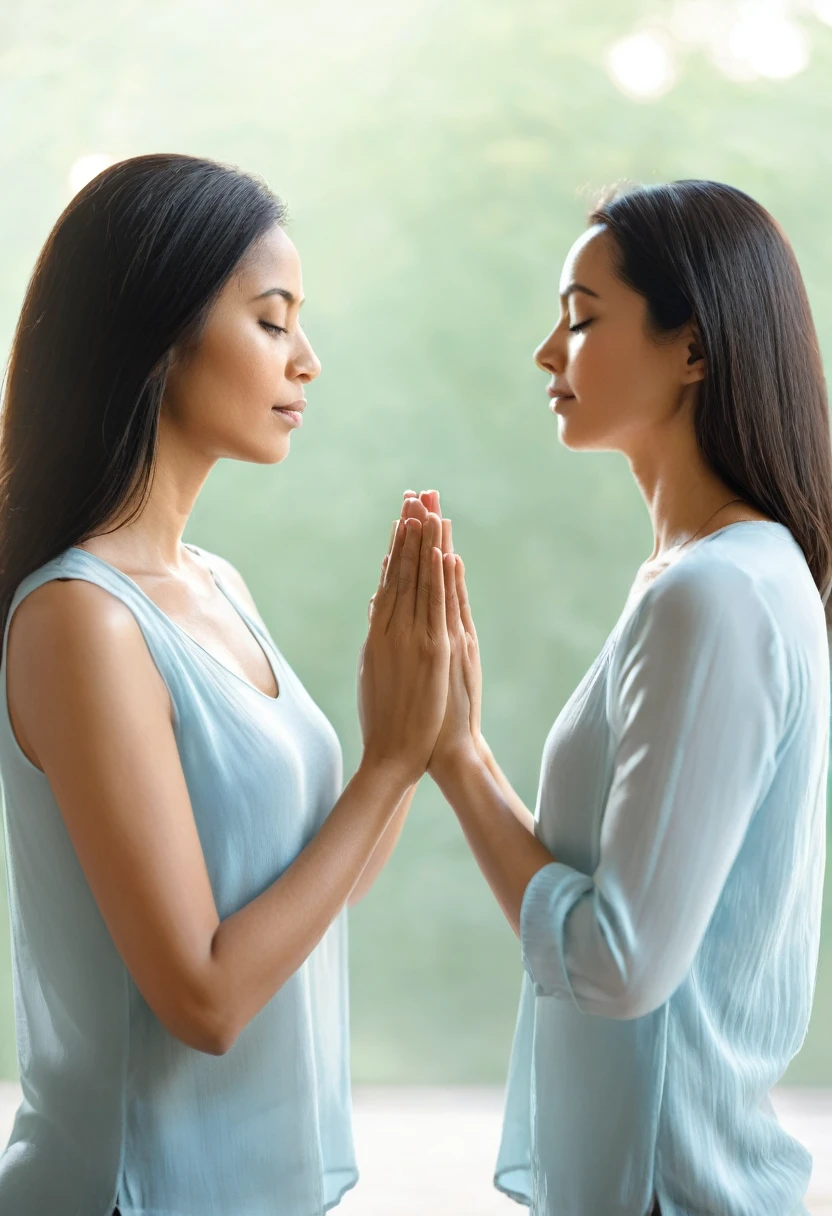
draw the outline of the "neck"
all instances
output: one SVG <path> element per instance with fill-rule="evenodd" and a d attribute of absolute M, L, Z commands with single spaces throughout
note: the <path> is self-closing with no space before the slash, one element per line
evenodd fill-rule
<path fill-rule="evenodd" d="M 192 439 L 180 434 L 162 410 L 160 417 L 156 464 L 149 493 L 139 515 L 128 521 L 129 512 L 125 510 L 120 517 L 108 523 L 104 544 L 118 546 L 119 557 L 134 569 L 158 572 L 178 570 L 182 565 L 182 537 L 197 497 L 216 459 L 197 449 Z M 94 541 L 89 547 L 94 550 Z"/>
<path fill-rule="evenodd" d="M 734 515 L 745 508 L 742 502 L 734 503 L 723 512 L 719 509 L 739 496 L 707 467 L 699 451 L 691 425 L 677 421 L 666 426 L 660 436 L 653 435 L 636 450 L 627 454 L 630 466 L 650 514 L 654 538 L 653 552 L 648 560 L 653 561 L 692 538 L 701 528 L 699 535 L 705 535 L 731 521 Z"/>

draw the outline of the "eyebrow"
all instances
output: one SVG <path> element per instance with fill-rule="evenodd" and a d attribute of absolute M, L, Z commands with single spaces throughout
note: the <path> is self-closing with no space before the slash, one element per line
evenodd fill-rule
<path fill-rule="evenodd" d="M 291 305 L 298 303 L 299 308 L 305 302 L 305 298 L 298 301 L 292 292 L 286 289 L 279 287 L 272 287 L 252 298 L 252 302 L 259 299 L 274 295 L 278 295 L 287 301 Z"/>
<path fill-rule="evenodd" d="M 573 294 L 577 292 L 583 293 L 595 298 L 600 298 L 597 292 L 577 282 L 572 282 L 561 295 L 561 299 L 566 300 Z"/>

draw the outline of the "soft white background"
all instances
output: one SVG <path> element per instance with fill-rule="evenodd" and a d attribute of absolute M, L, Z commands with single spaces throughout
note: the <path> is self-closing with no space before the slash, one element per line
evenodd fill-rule
<path fill-rule="evenodd" d="M 497 1087 L 360 1087 L 354 1090 L 354 1120 L 360 1181 L 334 1211 L 347 1216 L 506 1216 L 528 1210 L 494 1190 L 491 1181 L 500 1131 L 503 1092 Z M 770 1094 L 780 1122 L 814 1155 L 814 1173 L 806 1202 L 812 1216 L 832 1216 L 832 1091 L 818 1088 L 778 1087 Z M 0 1081 L 0 1144 L 6 1143 L 20 1094 L 17 1084 Z"/>

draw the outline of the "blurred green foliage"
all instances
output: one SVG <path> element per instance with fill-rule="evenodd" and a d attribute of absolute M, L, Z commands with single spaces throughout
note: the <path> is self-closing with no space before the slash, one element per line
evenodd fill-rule
<path fill-rule="evenodd" d="M 731 83 L 697 54 L 686 57 L 678 86 L 656 103 L 630 102 L 615 89 L 603 67 L 607 45 L 668 5 L 609 0 L 412 0 L 404 7 L 382 2 L 226 0 L 31 0 L 0 9 L 0 349 L 6 351 L 35 255 L 69 196 L 68 168 L 84 152 L 123 156 L 166 149 L 216 157 L 257 172 L 290 201 L 292 235 L 304 259 L 305 326 L 324 364 L 289 460 L 276 469 L 222 461 L 203 490 L 184 537 L 227 556 L 243 572 L 273 635 L 341 735 L 347 776 L 358 759 L 354 666 L 390 525 L 406 488 L 440 488 L 465 565 L 485 663 L 485 735 L 522 797 L 533 807 L 542 745 L 553 719 L 608 635 L 637 567 L 653 545 L 649 519 L 625 461 L 615 453 L 577 454 L 562 448 L 530 353 L 556 317 L 556 286 L 563 255 L 581 230 L 593 191 L 611 181 L 711 177 L 743 187 L 772 210 L 796 245 L 827 357 L 832 348 L 832 243 L 828 238 L 828 199 L 832 182 L 832 30 L 813 22 L 810 69 L 786 82 Z M 427 780 L 421 785 L 399 847 L 375 889 L 351 914 L 351 985 L 354 1077 L 361 1081 L 499 1082 L 505 1075 L 521 975 L 518 946 L 478 872 L 452 814 Z M 825 933 L 811 1030 L 784 1081 L 832 1085 L 832 894 L 827 880 Z M 16 1076 L 5 897 L 0 908 L 0 1075 Z"/>

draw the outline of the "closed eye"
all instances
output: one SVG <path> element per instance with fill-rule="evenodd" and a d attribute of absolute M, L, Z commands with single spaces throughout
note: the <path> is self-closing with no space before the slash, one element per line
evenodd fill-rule
<path fill-rule="evenodd" d="M 261 320 L 259 323 L 267 332 L 274 334 L 284 334 L 288 332 L 285 328 Z"/>
<path fill-rule="evenodd" d="M 569 327 L 569 331 L 572 333 L 578 333 L 585 329 L 595 318 L 589 318 L 584 321 L 575 324 Z"/>

